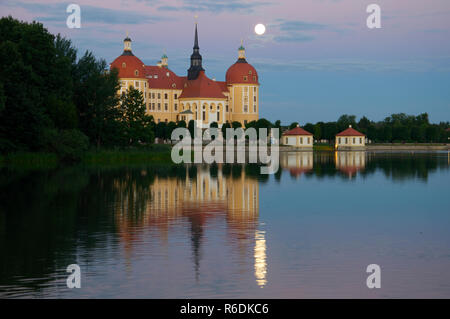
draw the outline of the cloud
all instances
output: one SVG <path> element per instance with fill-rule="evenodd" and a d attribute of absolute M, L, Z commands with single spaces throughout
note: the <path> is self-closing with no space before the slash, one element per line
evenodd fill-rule
<path fill-rule="evenodd" d="M 119 10 L 87 5 L 81 5 L 81 14 L 82 24 L 87 23 L 120 24 L 134 24 L 155 23 L 155 22 L 169 19 L 159 16 L 149 15 L 144 13 L 124 10 Z M 30 3 L 18 1 L 6 1 L 4 4 L 10 7 L 19 7 L 29 11 L 35 15 L 35 20 L 42 22 L 60 22 L 61 24 L 65 24 L 68 14 L 66 10 L 68 3 Z"/>
<path fill-rule="evenodd" d="M 292 34 L 287 34 L 276 36 L 273 38 L 275 42 L 305 42 L 314 40 L 315 38 L 312 36 L 300 33 L 290 33 Z"/>
<path fill-rule="evenodd" d="M 175 5 L 166 5 L 158 7 L 158 11 L 181 11 L 202 12 L 206 11 L 216 13 L 229 12 L 233 12 L 242 11 L 248 13 L 253 12 L 255 8 L 270 5 L 273 3 L 261 1 L 235 0 L 183 0 L 181 5 L 173 6 Z"/>
<path fill-rule="evenodd" d="M 287 60 L 260 58 L 253 59 L 252 63 L 258 71 L 276 71 L 281 72 L 285 71 L 290 72 L 294 70 L 301 71 L 359 72 L 426 72 L 430 71 L 443 72 L 448 72 L 450 64 L 450 58 L 444 58 L 439 60 L 433 59 L 390 61 L 382 61 L 355 59 L 337 59 L 299 60 L 295 59 L 291 60 Z"/>
<path fill-rule="evenodd" d="M 307 22 L 299 20 L 288 20 L 278 19 L 277 21 L 279 22 L 278 27 L 281 31 L 305 31 L 318 30 L 322 30 L 327 28 L 327 26 L 323 24 Z"/>

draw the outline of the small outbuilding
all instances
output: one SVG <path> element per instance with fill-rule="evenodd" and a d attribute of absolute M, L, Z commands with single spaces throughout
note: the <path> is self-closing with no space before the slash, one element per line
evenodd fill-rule
<path fill-rule="evenodd" d="M 349 128 L 341 132 L 336 135 L 335 148 L 337 150 L 365 150 L 365 144 L 366 136 L 362 133 L 354 129 L 349 124 Z"/>
<path fill-rule="evenodd" d="M 313 134 L 299 127 L 296 127 L 292 129 L 283 133 L 282 140 L 282 145 L 297 147 L 305 149 L 312 150 L 313 146 Z"/>

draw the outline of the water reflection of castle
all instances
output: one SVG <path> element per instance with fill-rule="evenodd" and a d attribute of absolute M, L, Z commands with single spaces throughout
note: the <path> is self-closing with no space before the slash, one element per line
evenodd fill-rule
<path fill-rule="evenodd" d="M 150 197 L 145 206 L 140 222 L 158 230 L 160 238 L 167 243 L 172 222 L 183 219 L 188 221 L 194 266 L 197 279 L 200 272 L 201 248 L 204 241 L 204 231 L 207 223 L 217 218 L 225 220 L 227 227 L 227 241 L 236 246 L 234 250 L 239 252 L 240 256 L 239 260 L 245 260 L 249 255 L 249 251 L 253 251 L 252 255 L 255 277 L 257 284 L 262 287 L 266 284 L 267 263 L 266 258 L 266 245 L 264 232 L 258 229 L 259 207 L 259 183 L 254 177 L 250 177 L 238 166 L 234 168 L 232 174 L 225 175 L 220 165 L 214 173 L 209 166 L 197 166 L 193 174 L 186 174 L 183 178 L 177 177 L 156 177 L 149 189 Z M 121 233 L 127 233 L 126 222 L 121 220 Z M 130 235 L 124 235 L 123 238 L 127 247 Z M 243 267 L 248 266 L 243 262 Z"/>

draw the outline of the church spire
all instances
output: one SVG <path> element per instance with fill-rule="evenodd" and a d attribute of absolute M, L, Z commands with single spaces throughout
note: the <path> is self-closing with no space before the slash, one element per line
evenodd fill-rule
<path fill-rule="evenodd" d="M 194 43 L 193 52 L 191 56 L 191 64 L 189 69 L 188 70 L 188 80 L 193 80 L 197 78 L 199 74 L 200 71 L 205 71 L 202 67 L 202 57 L 199 52 L 198 38 L 197 21 L 195 24 L 195 36 Z"/>

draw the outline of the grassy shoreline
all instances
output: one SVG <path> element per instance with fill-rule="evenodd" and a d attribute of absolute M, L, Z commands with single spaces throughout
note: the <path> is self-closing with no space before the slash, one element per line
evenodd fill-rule
<path fill-rule="evenodd" d="M 104 149 L 88 151 L 82 155 L 80 161 L 72 164 L 100 165 L 121 164 L 151 163 L 159 164 L 172 163 L 171 158 L 171 145 L 155 145 L 149 147 L 113 150 Z M 70 165 L 70 163 L 65 163 L 59 160 L 57 155 L 52 153 L 34 152 L 18 152 L 5 155 L 0 155 L 0 167 L 10 167 L 37 168 L 52 168 L 61 165 Z"/>
<path fill-rule="evenodd" d="M 111 150 L 105 149 L 95 150 L 91 150 L 83 154 L 80 161 L 74 164 L 97 165 L 143 164 L 173 164 L 171 158 L 171 151 L 172 145 L 155 144 L 148 147 Z M 41 168 L 52 168 L 61 165 L 67 165 L 67 163 L 61 162 L 56 154 L 51 153 L 31 152 L 18 152 L 5 155 L 0 155 L 0 167 Z M 404 150 L 409 147 L 413 150 L 418 147 L 437 146 L 445 145 L 442 143 L 379 143 L 368 145 L 366 150 L 370 150 L 377 147 L 388 146 L 393 150 L 396 148 Z M 313 146 L 313 151 L 334 151 L 334 147 L 331 145 L 318 144 Z"/>

